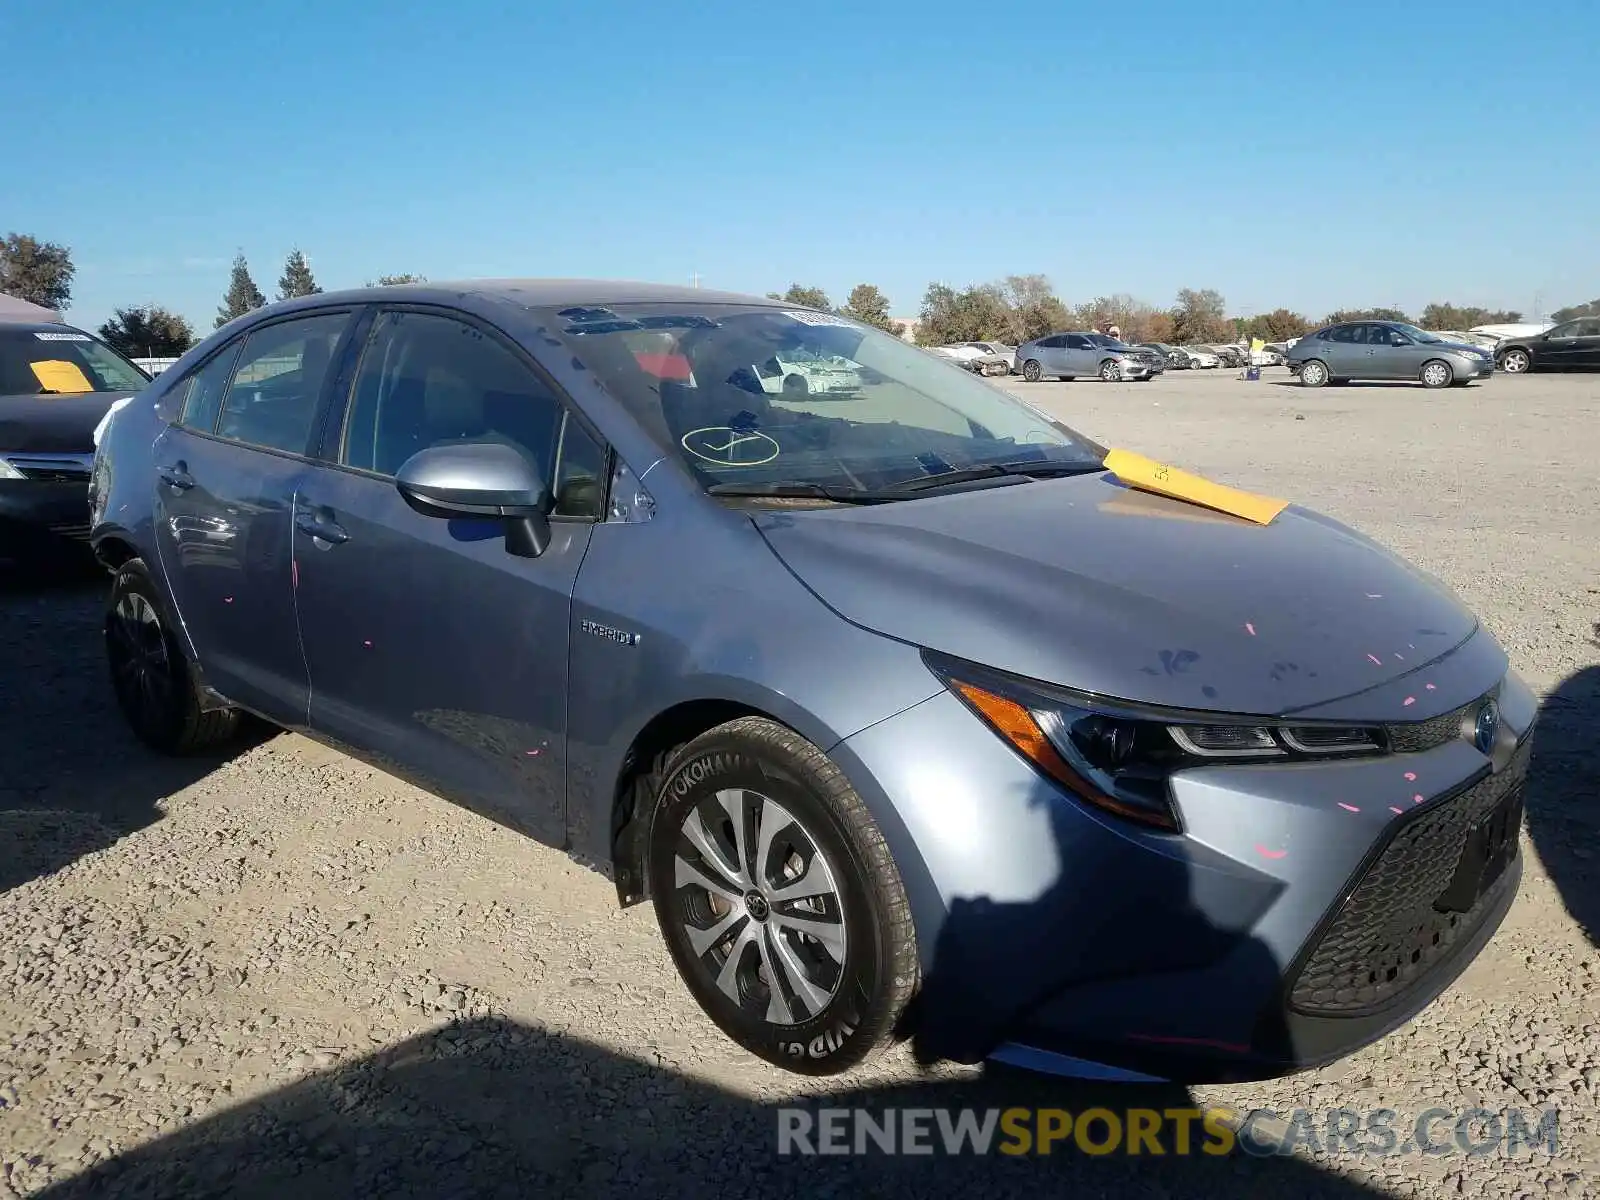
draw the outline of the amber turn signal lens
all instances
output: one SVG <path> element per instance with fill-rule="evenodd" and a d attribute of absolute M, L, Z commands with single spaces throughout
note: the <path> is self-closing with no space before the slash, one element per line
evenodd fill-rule
<path fill-rule="evenodd" d="M 1170 832 L 1177 828 L 1171 817 L 1121 800 L 1107 793 L 1086 779 L 1065 760 L 1029 710 L 1022 704 L 964 681 L 951 681 L 956 690 L 1005 740 L 1049 777 L 1089 804 L 1127 819 Z"/>

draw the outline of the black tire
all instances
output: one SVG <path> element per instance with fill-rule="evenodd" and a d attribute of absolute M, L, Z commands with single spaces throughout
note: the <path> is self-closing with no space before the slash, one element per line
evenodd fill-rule
<path fill-rule="evenodd" d="M 1308 359 L 1301 367 L 1298 373 L 1299 380 L 1302 386 L 1315 388 L 1324 386 L 1331 381 L 1331 376 L 1326 364 L 1317 359 Z"/>
<path fill-rule="evenodd" d="M 1455 382 L 1455 373 L 1453 367 L 1445 360 L 1435 359 L 1424 362 L 1419 372 L 1419 378 L 1425 388 L 1432 390 L 1447 388 Z"/>
<path fill-rule="evenodd" d="M 1033 359 L 1029 359 L 1024 364 L 1022 370 L 1023 378 L 1029 382 L 1037 382 L 1041 379 L 1042 371 L 1039 362 Z"/>
<path fill-rule="evenodd" d="M 233 739 L 238 729 L 240 713 L 232 709 L 203 709 L 188 658 L 175 634 L 166 602 L 141 558 L 125 562 L 116 572 L 106 608 L 104 632 L 112 685 L 119 707 L 138 738 L 153 749 L 167 755 L 188 755 L 215 748 Z"/>
<path fill-rule="evenodd" d="M 1525 349 L 1514 347 L 1500 354 L 1497 366 L 1501 372 L 1509 374 L 1519 374 L 1529 372 L 1532 368 L 1532 361 L 1531 356 Z"/>
<path fill-rule="evenodd" d="M 1122 372 L 1120 366 L 1112 359 L 1106 359 L 1100 364 L 1098 375 L 1102 382 L 1117 382 L 1122 380 Z"/>
<path fill-rule="evenodd" d="M 702 1009 L 736 1043 L 758 1057 L 801 1075 L 835 1075 L 875 1056 L 893 1041 L 897 1024 L 918 983 L 918 959 L 909 903 L 886 841 L 865 805 L 836 765 L 812 744 L 773 720 L 749 716 L 720 725 L 673 751 L 641 783 L 640 803 L 649 804 L 648 885 L 660 928 L 678 971 Z M 756 863 L 763 815 L 774 819 L 765 863 Z M 783 900 L 776 894 L 803 881 L 823 891 Z M 696 949 L 689 930 L 716 936 Z M 740 814 L 743 838 L 734 837 L 731 811 Z M 775 1003 L 770 981 L 776 973 L 784 976 Z M 782 921 L 804 922 L 816 937 Z M 719 796 L 737 796 L 729 809 Z"/>

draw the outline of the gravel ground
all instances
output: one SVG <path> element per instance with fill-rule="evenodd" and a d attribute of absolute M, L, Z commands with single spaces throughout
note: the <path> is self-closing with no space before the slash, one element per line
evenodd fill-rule
<path fill-rule="evenodd" d="M 1600 443 L 1600 377 L 1505 378 L 1441 395 L 1398 386 L 1299 391 L 1277 370 L 1250 384 L 1221 372 L 1173 374 L 1150 385 L 1016 384 L 1014 390 L 1094 435 L 1229 482 L 1308 503 L 1363 528 L 1451 583 L 1482 616 L 1547 703 L 1530 789 L 1524 890 L 1500 934 L 1459 983 L 1404 1031 L 1330 1068 L 1265 1085 L 1123 1091 L 997 1071 L 920 1070 L 902 1053 L 821 1088 L 744 1058 L 701 1016 L 673 973 L 646 906 L 619 915 L 607 880 L 494 825 L 297 737 L 262 734 L 230 758 L 182 764 L 155 759 L 132 742 L 112 708 L 97 638 L 102 579 L 7 583 L 0 601 L 0 1196 L 270 1196 L 608 1194 L 912 1194 L 1116 1196 L 1580 1196 L 1600 1195 L 1600 804 L 1593 744 L 1600 721 L 1600 573 L 1593 466 Z M 1372 1157 L 1303 1148 L 1291 1157 L 780 1158 L 775 1108 L 824 1102 L 873 1108 L 1227 1104 L 1237 1109 L 1396 1109 L 1402 1129 L 1426 1109 L 1558 1108 L 1560 1153 Z"/>

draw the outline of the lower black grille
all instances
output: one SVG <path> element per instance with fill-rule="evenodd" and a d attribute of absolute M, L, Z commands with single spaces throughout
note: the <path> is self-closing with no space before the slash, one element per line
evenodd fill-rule
<path fill-rule="evenodd" d="M 1506 869 L 1465 911 L 1444 911 L 1436 902 L 1451 892 L 1472 832 L 1510 796 L 1519 802 L 1532 746 L 1526 741 L 1502 773 L 1487 777 L 1455 797 L 1423 809 L 1398 824 L 1389 841 L 1356 884 L 1290 984 L 1289 1005 L 1307 1016 L 1356 1016 L 1382 1007 L 1423 977 L 1478 927 L 1511 885 L 1516 873 Z M 1519 808 L 1508 836 L 1515 840 L 1522 826 Z"/>

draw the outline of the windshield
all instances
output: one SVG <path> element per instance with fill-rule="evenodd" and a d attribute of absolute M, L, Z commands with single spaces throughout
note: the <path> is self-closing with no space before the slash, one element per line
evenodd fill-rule
<path fill-rule="evenodd" d="M 1443 340 L 1428 332 L 1411 325 L 1397 322 L 1393 327 L 1413 340 L 1422 343 L 1439 343 Z"/>
<path fill-rule="evenodd" d="M 1103 334 L 1088 334 L 1088 340 L 1100 347 L 1113 350 L 1132 351 L 1133 347 L 1116 338 Z"/>
<path fill-rule="evenodd" d="M 890 487 L 929 476 L 1017 462 L 1086 467 L 1099 466 L 1103 448 L 947 360 L 882 331 L 830 314 L 753 306 L 680 303 L 616 305 L 606 309 L 568 309 L 552 314 L 552 327 L 577 359 L 705 486 L 793 483 L 862 490 Z"/>
<path fill-rule="evenodd" d="M 45 329 L 0 327 L 0 395 L 39 395 L 140 390 L 150 382 L 148 376 L 103 343 L 83 332 L 66 328 Z"/>

